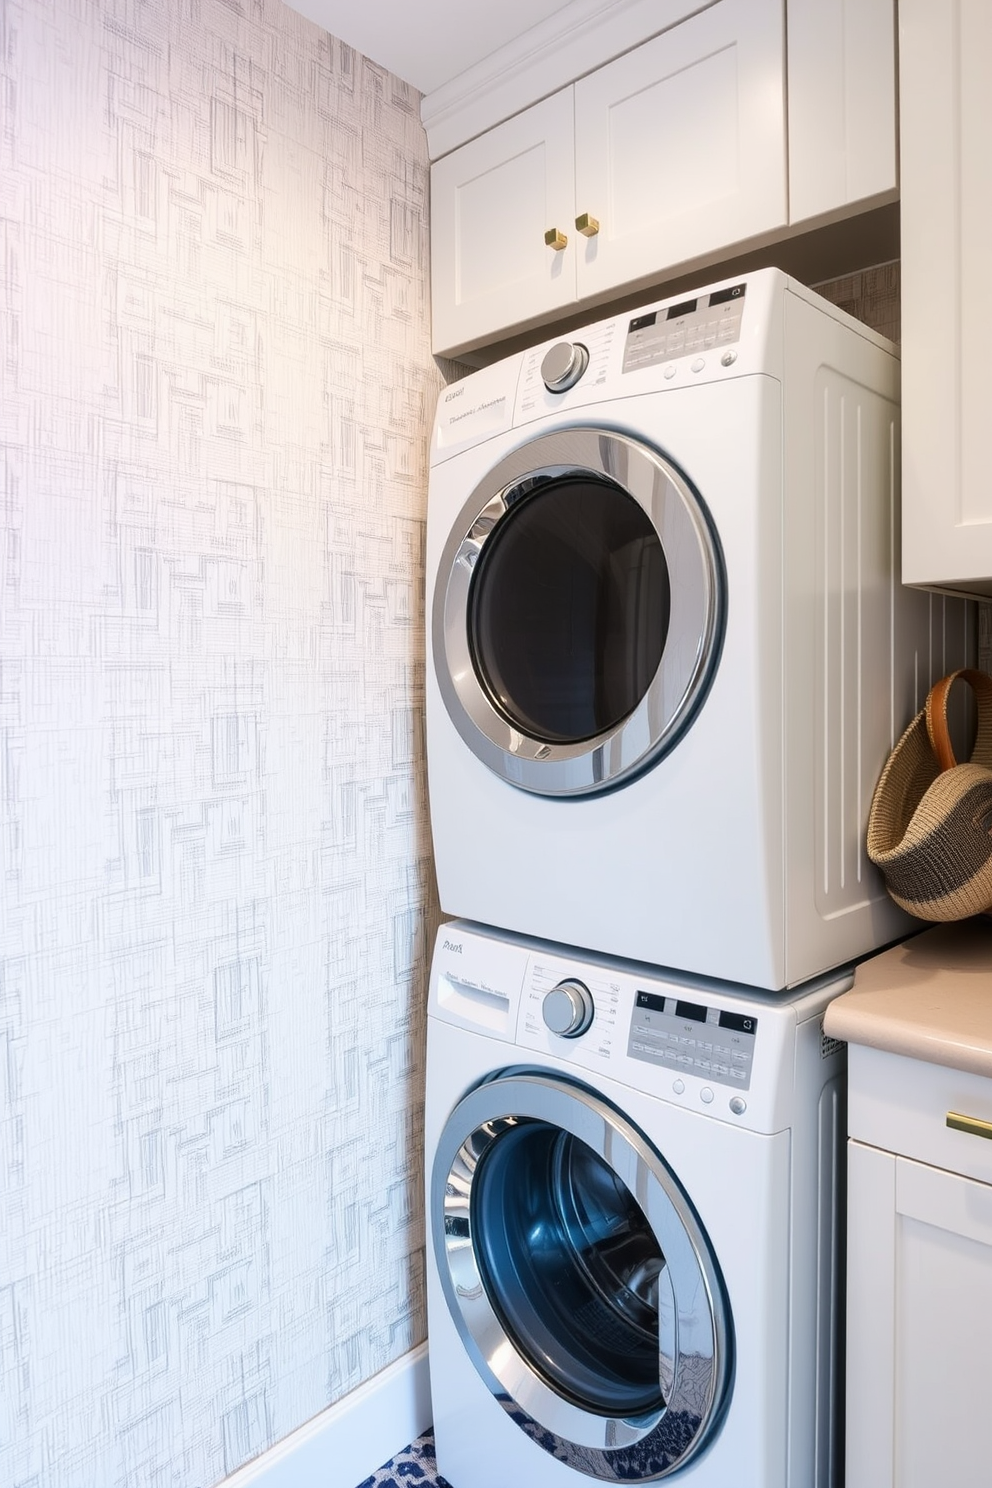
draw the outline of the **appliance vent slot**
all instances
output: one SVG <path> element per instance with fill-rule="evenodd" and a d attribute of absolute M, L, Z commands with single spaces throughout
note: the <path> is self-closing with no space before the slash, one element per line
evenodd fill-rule
<path fill-rule="evenodd" d="M 820 1047 L 821 1059 L 825 1060 L 830 1058 L 846 1049 L 846 1043 L 826 1035 L 823 1031 L 821 1022 Z"/>

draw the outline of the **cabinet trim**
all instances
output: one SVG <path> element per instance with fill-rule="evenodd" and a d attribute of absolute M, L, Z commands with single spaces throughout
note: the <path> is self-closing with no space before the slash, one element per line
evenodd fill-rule
<path fill-rule="evenodd" d="M 992 1246 L 992 1186 L 952 1171 L 935 1168 L 927 1164 L 900 1157 L 896 1163 L 895 1207 L 897 1214 L 931 1227 L 964 1237 L 984 1246 Z"/>
<path fill-rule="evenodd" d="M 893 1345 L 896 1324 L 895 1293 L 896 1158 L 852 1139 L 848 1145 L 848 1217 L 847 1354 L 849 1362 L 846 1396 L 846 1488 L 894 1488 L 894 1439 L 895 1359 Z"/>
<path fill-rule="evenodd" d="M 644 42 L 721 1 L 717 0 L 572 0 L 566 6 L 422 99 L 421 119 L 427 133 L 429 158 L 432 162 L 489 129 Z"/>

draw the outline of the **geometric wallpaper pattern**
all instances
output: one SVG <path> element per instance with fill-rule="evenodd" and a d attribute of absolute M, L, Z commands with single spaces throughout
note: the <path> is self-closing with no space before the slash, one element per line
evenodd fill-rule
<path fill-rule="evenodd" d="M 442 374 L 428 352 L 428 161 L 416 93 L 275 0 L 4 0 L 0 9 L 0 1480 L 5 1488 L 208 1488 L 423 1339 L 419 1109 L 426 954 L 435 914 L 420 720 L 424 685 L 422 590 L 427 437 Z"/>

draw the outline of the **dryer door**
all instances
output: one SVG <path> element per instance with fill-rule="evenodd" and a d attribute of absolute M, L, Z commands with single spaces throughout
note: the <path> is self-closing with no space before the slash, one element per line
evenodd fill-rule
<path fill-rule="evenodd" d="M 663 1479 L 691 1461 L 713 1438 L 724 1416 L 732 1385 L 732 1324 L 716 1259 L 690 1201 L 675 1176 L 641 1132 L 587 1087 L 544 1072 L 510 1071 L 468 1093 L 448 1118 L 435 1155 L 430 1198 L 430 1221 L 438 1268 L 448 1305 L 473 1365 L 516 1424 L 546 1451 L 584 1473 L 609 1481 L 639 1482 Z"/>
<path fill-rule="evenodd" d="M 576 428 L 536 437 L 506 458 L 479 484 L 462 510 L 442 555 L 433 602 L 432 625 L 435 671 L 447 710 L 464 741 L 489 768 L 519 788 L 551 796 L 573 796 L 610 789 L 643 770 L 673 746 L 693 719 L 713 675 L 722 642 L 725 586 L 719 545 L 702 502 L 683 474 L 659 453 L 623 434 L 595 428 Z"/>

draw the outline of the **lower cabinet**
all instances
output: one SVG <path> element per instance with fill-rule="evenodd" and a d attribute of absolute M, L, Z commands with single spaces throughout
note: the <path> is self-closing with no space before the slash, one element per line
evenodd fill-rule
<path fill-rule="evenodd" d="M 848 1318 L 847 1337 L 847 1488 L 987 1488 L 992 1478 L 992 1417 L 988 1386 L 992 1340 L 992 1184 L 854 1140 L 849 1141 Z"/>

